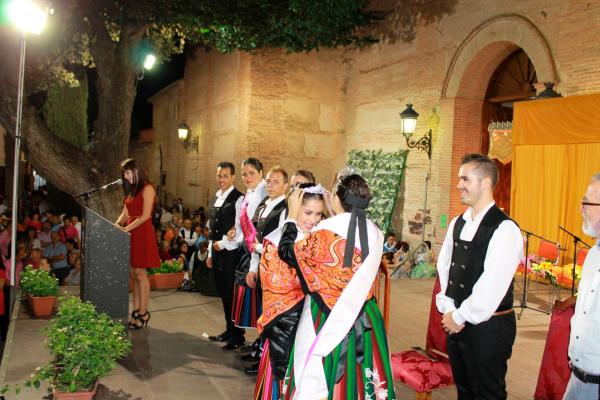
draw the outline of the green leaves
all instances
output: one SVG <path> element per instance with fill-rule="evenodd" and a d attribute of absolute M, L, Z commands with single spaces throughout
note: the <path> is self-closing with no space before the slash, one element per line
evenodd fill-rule
<path fill-rule="evenodd" d="M 152 268 L 148 269 L 148 275 L 159 274 L 175 273 L 183 271 L 183 267 L 182 263 L 177 260 L 173 259 L 172 260 L 162 261 L 159 268 Z"/>
<path fill-rule="evenodd" d="M 34 297 L 55 296 L 58 292 L 58 280 L 46 270 L 40 269 L 35 269 L 29 264 L 22 273 L 21 276 L 20 285 L 23 291 L 27 294 Z"/>
<path fill-rule="evenodd" d="M 124 326 L 111 320 L 108 315 L 98 313 L 90 302 L 82 302 L 78 297 L 70 296 L 61 300 L 59 311 L 44 330 L 48 336 L 47 345 L 53 358 L 47 365 L 37 368 L 31 378 L 23 386 L 39 388 L 41 379 L 47 381 L 59 390 L 73 392 L 90 389 L 98 378 L 105 375 L 113 369 L 117 360 L 128 354 L 131 349 L 131 343 L 126 334 Z M 18 385 L 13 389 L 16 391 L 20 389 Z"/>
<path fill-rule="evenodd" d="M 408 151 L 402 150 L 396 152 L 386 153 L 381 150 L 351 150 L 348 156 L 348 165 L 356 169 L 366 180 L 370 188 L 372 198 L 367 211 L 369 218 L 378 225 L 383 232 L 389 231 L 401 180 L 404 170 L 406 158 Z"/>

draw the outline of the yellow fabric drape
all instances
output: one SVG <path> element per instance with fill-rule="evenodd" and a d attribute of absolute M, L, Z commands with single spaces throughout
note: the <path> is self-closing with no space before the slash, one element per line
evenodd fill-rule
<path fill-rule="evenodd" d="M 569 144 L 596 143 L 600 142 L 600 94 L 587 95 L 541 100 L 537 100 L 515 103 L 513 122 L 512 140 L 513 145 L 554 144 Z"/>
<path fill-rule="evenodd" d="M 520 224 L 521 228 L 536 233 L 567 248 L 562 254 L 562 263 L 572 262 L 573 254 L 572 238 L 558 229 L 559 225 L 578 235 L 590 245 L 594 242 L 581 231 L 582 221 L 580 210 L 580 202 L 590 181 L 590 177 L 595 173 L 600 172 L 600 142 L 589 144 L 553 145 L 523 145 L 514 147 L 515 151 L 512 172 L 511 203 L 512 217 Z M 531 239 L 529 252 L 534 254 L 540 241 Z"/>

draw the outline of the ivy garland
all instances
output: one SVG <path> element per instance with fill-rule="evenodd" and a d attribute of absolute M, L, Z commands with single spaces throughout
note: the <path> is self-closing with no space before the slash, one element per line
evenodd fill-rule
<path fill-rule="evenodd" d="M 371 190 L 372 198 L 367 211 L 368 216 L 372 221 L 378 225 L 383 232 L 387 232 L 391 226 L 393 214 L 395 207 L 401 180 L 404 172 L 408 150 L 400 150 L 396 152 L 384 152 L 381 150 L 351 150 L 348 156 L 348 165 L 357 170 L 366 180 Z"/>

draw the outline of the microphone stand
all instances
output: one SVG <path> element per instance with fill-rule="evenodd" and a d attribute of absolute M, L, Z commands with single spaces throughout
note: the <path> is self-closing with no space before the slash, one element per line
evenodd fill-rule
<path fill-rule="evenodd" d="M 93 188 L 85 192 L 83 192 L 73 197 L 75 199 L 77 199 L 83 197 L 87 200 L 88 198 L 89 200 L 90 195 L 97 192 L 101 190 L 103 188 Z"/>
<path fill-rule="evenodd" d="M 521 230 L 525 235 L 525 260 L 523 278 L 523 292 L 520 306 L 521 310 L 518 316 L 519 320 L 523 313 L 524 309 L 529 309 L 540 312 L 545 314 L 549 314 L 551 313 L 537 308 L 527 306 L 528 277 L 529 255 L 529 246 L 530 236 L 533 236 L 542 240 L 547 241 L 548 240 L 532 232 L 522 229 Z"/>
<path fill-rule="evenodd" d="M 573 238 L 573 263 L 572 276 L 571 295 L 574 296 L 575 294 L 575 283 L 576 275 L 577 255 L 578 251 L 577 250 L 578 243 L 580 242 L 589 248 L 591 247 L 580 238 L 576 235 L 559 225 L 559 229 L 563 231 L 569 235 Z"/>

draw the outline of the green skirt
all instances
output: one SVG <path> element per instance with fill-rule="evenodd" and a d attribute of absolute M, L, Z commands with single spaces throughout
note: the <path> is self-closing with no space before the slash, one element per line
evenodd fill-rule
<path fill-rule="evenodd" d="M 388 342 L 384 322 L 375 299 L 367 301 L 349 333 L 341 343 L 328 355 L 323 360 L 324 369 L 329 393 L 328 400 L 338 399 L 359 400 L 371 400 L 396 399 L 393 382 Z M 292 350 L 284 385 L 283 399 L 293 399 L 295 388 L 293 364 L 294 354 Z M 318 333 L 326 321 L 329 311 L 322 310 L 315 301 L 311 299 L 311 309 L 315 331 Z"/>

